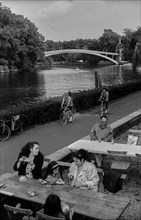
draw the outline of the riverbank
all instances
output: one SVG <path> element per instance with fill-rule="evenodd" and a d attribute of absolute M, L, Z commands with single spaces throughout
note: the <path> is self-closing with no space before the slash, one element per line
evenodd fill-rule
<path fill-rule="evenodd" d="M 14 68 L 8 69 L 10 68 L 6 65 L 0 65 L 0 73 L 4 73 L 5 74 L 10 72 L 15 73 L 13 72 L 17 72 L 20 71 L 16 68 Z"/>

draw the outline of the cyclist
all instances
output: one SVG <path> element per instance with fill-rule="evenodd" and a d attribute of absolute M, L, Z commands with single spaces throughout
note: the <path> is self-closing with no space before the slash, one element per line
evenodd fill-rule
<path fill-rule="evenodd" d="M 106 110 L 105 111 L 106 114 L 108 111 L 108 106 L 109 96 L 109 92 L 105 89 L 107 88 L 103 88 L 99 101 L 102 101 L 103 103 L 103 107 L 104 105 Z"/>
<path fill-rule="evenodd" d="M 71 116 L 72 115 L 73 101 L 71 95 L 70 97 L 70 92 L 66 93 L 65 93 L 63 97 L 61 105 L 61 109 L 64 109 L 62 110 L 67 109 L 69 110 L 69 115 Z"/>

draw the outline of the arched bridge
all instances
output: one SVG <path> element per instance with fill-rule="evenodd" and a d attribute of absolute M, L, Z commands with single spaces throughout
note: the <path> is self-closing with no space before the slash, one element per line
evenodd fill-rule
<path fill-rule="evenodd" d="M 89 50 L 83 49 L 60 49 L 62 50 L 47 51 L 45 52 L 45 56 L 47 57 L 55 55 L 63 54 L 68 53 L 76 53 L 87 54 L 97 56 L 108 60 L 117 65 L 118 65 L 118 61 L 112 58 L 120 55 L 117 53 L 108 52 L 100 51 Z"/>

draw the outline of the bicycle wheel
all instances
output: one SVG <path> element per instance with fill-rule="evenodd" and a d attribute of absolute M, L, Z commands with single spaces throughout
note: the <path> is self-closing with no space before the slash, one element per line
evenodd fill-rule
<path fill-rule="evenodd" d="M 9 138 L 10 134 L 11 134 L 10 129 L 7 125 L 3 126 L 0 126 L 0 141 L 5 141 Z"/>
<path fill-rule="evenodd" d="M 60 116 L 60 123 L 63 127 L 64 124 L 65 126 L 67 122 L 67 117 L 66 113 L 62 112 Z"/>
<path fill-rule="evenodd" d="M 22 134 L 23 132 L 23 127 L 21 121 L 17 120 L 15 123 L 14 128 L 15 133 L 18 135 Z"/>
<path fill-rule="evenodd" d="M 68 121 L 69 123 L 73 122 L 75 118 L 75 116 L 72 112 L 72 110 L 70 114 L 69 112 Z"/>

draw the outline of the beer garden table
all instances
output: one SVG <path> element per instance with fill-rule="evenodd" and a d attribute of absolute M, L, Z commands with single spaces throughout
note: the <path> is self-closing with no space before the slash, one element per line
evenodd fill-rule
<path fill-rule="evenodd" d="M 116 143 L 112 144 L 109 142 L 103 142 L 93 141 L 81 139 L 69 145 L 68 148 L 71 151 L 76 151 L 83 148 L 84 149 L 88 151 L 88 152 L 100 154 L 108 154 L 107 151 L 107 150 L 114 151 L 127 151 L 127 156 L 131 157 L 135 157 L 136 155 L 136 153 L 141 154 L 141 146 L 139 145 L 137 145 L 122 144 Z"/>
<path fill-rule="evenodd" d="M 129 204 L 130 200 L 130 199 L 117 196 L 100 193 L 71 187 L 67 185 L 41 185 L 41 183 L 37 180 L 33 179 L 29 179 L 28 178 L 26 182 L 20 182 L 19 180 L 19 176 L 15 175 L 15 176 L 5 179 L 1 182 L 3 183 L 5 187 L 1 187 L 0 192 L 2 194 L 29 201 L 44 205 L 45 201 L 47 197 L 50 193 L 54 193 L 58 195 L 62 200 L 62 201 L 66 203 L 72 207 L 76 213 L 91 217 L 91 218 L 105 220 L 115 220 L 119 218 L 119 217 Z M 36 196 L 32 196 L 34 197 L 28 195 L 28 191 L 32 191 L 36 192 Z"/>

